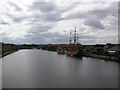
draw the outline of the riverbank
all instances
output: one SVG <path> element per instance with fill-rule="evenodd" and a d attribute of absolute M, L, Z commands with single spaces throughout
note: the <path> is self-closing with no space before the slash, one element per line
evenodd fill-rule
<path fill-rule="evenodd" d="M 119 62 L 119 58 L 118 57 L 108 56 L 101 55 L 91 54 L 85 54 L 82 56 L 95 58 L 107 60 L 118 62 Z"/>
<path fill-rule="evenodd" d="M 5 52 L 1 54 L 0 53 L 0 58 L 1 58 L 14 52 L 19 51 L 17 50 L 12 50 L 10 51 Z"/>
<path fill-rule="evenodd" d="M 85 57 L 89 57 L 93 58 L 102 59 L 108 61 L 120 62 L 118 57 L 112 56 L 100 55 L 90 53 L 90 54 L 82 52 L 84 53 L 83 56 Z M 54 51 L 54 52 L 58 52 L 56 51 Z M 51 50 L 46 50 L 49 51 Z M 52 51 L 52 52 L 53 52 L 53 51 Z"/>

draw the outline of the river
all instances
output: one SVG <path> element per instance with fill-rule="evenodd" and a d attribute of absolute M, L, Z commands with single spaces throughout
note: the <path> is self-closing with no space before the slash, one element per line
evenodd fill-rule
<path fill-rule="evenodd" d="M 2 58 L 2 88 L 118 88 L 118 63 L 110 61 L 100 60 L 100 59 L 84 57 L 81 59 L 69 57 L 66 57 L 66 55 L 57 55 L 57 53 L 55 52 L 46 51 L 34 49 L 30 50 L 24 49 L 26 50 L 20 50 L 11 54 L 8 55 Z"/>

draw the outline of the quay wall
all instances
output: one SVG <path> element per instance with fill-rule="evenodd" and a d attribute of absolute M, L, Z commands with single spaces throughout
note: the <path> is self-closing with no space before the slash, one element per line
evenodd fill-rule
<path fill-rule="evenodd" d="M 0 46 L 0 57 L 6 56 L 7 55 L 18 50 L 17 45 L 13 44 L 7 44 L 1 43 Z"/>
<path fill-rule="evenodd" d="M 95 58 L 102 59 L 112 61 L 119 62 L 119 58 L 115 56 L 109 56 L 103 55 L 91 54 L 85 54 L 82 56 Z"/>

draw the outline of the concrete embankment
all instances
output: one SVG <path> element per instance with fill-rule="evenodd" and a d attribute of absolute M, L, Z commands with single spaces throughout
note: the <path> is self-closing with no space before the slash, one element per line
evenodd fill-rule
<path fill-rule="evenodd" d="M 84 54 L 85 57 L 89 57 L 102 59 L 107 60 L 119 62 L 119 58 L 118 57 L 110 56 L 99 55 L 93 54 Z"/>
<path fill-rule="evenodd" d="M 0 57 L 3 57 L 14 52 L 18 50 L 18 49 L 17 45 L 13 44 L 8 44 L 0 43 Z"/>
<path fill-rule="evenodd" d="M 12 51 L 8 51 L 1 54 L 3 55 L 0 55 L 0 58 L 10 54 L 19 50 L 10 50 Z"/>

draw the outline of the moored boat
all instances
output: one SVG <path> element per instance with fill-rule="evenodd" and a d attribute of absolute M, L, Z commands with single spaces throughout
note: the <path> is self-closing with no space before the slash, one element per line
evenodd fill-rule
<path fill-rule="evenodd" d="M 82 57 L 82 50 L 79 45 L 71 44 L 67 46 L 66 55 L 72 57 Z"/>
<path fill-rule="evenodd" d="M 61 44 L 61 45 L 58 46 L 57 51 L 58 54 L 65 54 L 66 52 L 66 45 Z"/>
<path fill-rule="evenodd" d="M 76 28 L 75 26 L 74 34 L 74 38 L 73 39 L 74 43 L 72 43 L 72 40 L 71 35 L 72 35 L 70 31 L 70 35 L 69 46 L 68 44 L 66 50 L 66 54 L 67 56 L 76 57 L 82 57 L 82 53 L 83 53 L 82 49 L 82 45 L 80 44 L 78 44 L 78 36 L 77 35 Z"/>
<path fill-rule="evenodd" d="M 66 56 L 75 57 L 82 57 L 83 53 L 82 49 L 82 45 L 80 44 L 78 44 L 78 37 L 76 32 L 76 28 L 75 26 L 74 35 L 74 40 L 73 38 L 74 42 L 73 44 L 72 41 L 71 35 L 72 35 L 70 31 L 70 37 L 69 44 L 65 45 L 66 44 L 62 45 L 59 45 L 57 49 L 57 53 L 60 54 L 66 54 Z"/>

